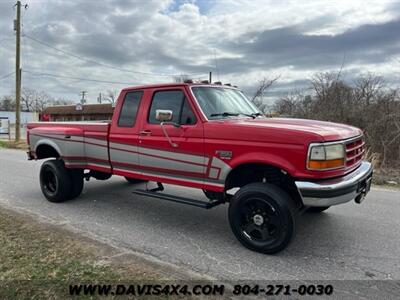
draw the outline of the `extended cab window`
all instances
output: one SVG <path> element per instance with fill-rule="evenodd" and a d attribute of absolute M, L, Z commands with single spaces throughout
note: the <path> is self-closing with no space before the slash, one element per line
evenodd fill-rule
<path fill-rule="evenodd" d="M 171 110 L 173 114 L 173 119 L 170 121 L 183 125 L 191 125 L 196 123 L 196 119 L 194 114 L 182 90 L 175 90 L 173 91 L 159 91 L 154 94 L 150 110 L 148 119 L 150 123 L 159 125 L 160 121 L 156 120 L 156 110 Z"/>
<path fill-rule="evenodd" d="M 133 92 L 128 92 L 125 97 L 123 103 L 118 121 L 118 126 L 121 127 L 133 127 L 135 123 L 137 113 L 139 105 L 143 92 L 141 91 L 135 91 Z"/>

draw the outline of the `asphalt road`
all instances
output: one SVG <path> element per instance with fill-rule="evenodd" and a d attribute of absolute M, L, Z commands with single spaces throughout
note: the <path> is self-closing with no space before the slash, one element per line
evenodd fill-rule
<path fill-rule="evenodd" d="M 47 202 L 41 194 L 38 179 L 41 162 L 27 161 L 25 153 L 21 151 L 0 149 L 0 205 L 24 211 L 41 219 L 60 224 L 119 247 L 123 247 L 145 256 L 216 278 L 228 280 L 249 279 L 280 279 L 284 280 L 303 279 L 400 279 L 400 192 L 373 188 L 365 201 L 360 205 L 351 203 L 331 208 L 326 212 L 318 215 L 304 214 L 299 218 L 297 236 L 290 246 L 285 251 L 273 256 L 264 255 L 252 252 L 241 246 L 236 240 L 230 230 L 227 218 L 227 205 L 208 210 L 182 205 L 132 194 L 132 190 L 140 185 L 130 185 L 123 178 L 114 177 L 107 181 L 92 180 L 85 184 L 84 192 L 79 199 L 57 205 Z M 204 199 L 201 191 L 171 186 L 167 186 L 167 192 Z"/>

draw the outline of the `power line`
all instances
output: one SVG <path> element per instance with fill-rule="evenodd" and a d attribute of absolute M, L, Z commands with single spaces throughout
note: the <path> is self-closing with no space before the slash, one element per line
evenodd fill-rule
<path fill-rule="evenodd" d="M 107 64 L 85 58 L 67 51 L 57 48 L 45 42 L 39 40 L 24 33 L 23 37 L 25 37 L 37 43 L 50 48 L 71 57 L 90 63 L 99 65 L 105 67 L 121 71 L 136 74 L 152 76 L 164 76 L 168 77 L 181 76 L 178 74 L 172 74 L 152 73 L 144 72 L 128 70 L 128 69 L 121 68 Z M 187 74 L 188 76 L 197 75 L 206 75 L 202 73 L 196 73 L 194 74 Z"/>
<path fill-rule="evenodd" d="M 7 78 L 13 75 L 14 74 L 16 73 L 14 71 L 10 73 L 1 77 L 0 76 L 0 80 L 6 79 Z"/>
<path fill-rule="evenodd" d="M 1 42 L 8 40 L 13 40 L 13 37 L 1 37 L 0 39 L 0 43 Z"/>
<path fill-rule="evenodd" d="M 70 76 L 61 75 L 49 73 L 40 73 L 34 72 L 27 70 L 22 70 L 23 73 L 26 73 L 37 76 L 53 77 L 57 78 L 70 79 L 82 81 L 86 81 L 103 83 L 114 84 L 133 85 L 137 85 L 137 83 L 127 82 L 107 81 L 106 80 L 94 79 L 85 78 Z"/>

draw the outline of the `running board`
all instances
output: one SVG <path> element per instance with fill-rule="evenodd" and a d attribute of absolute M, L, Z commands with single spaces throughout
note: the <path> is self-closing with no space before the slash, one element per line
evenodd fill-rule
<path fill-rule="evenodd" d="M 145 196 L 161 199 L 173 202 L 189 205 L 198 207 L 206 209 L 210 209 L 216 206 L 224 203 L 224 201 L 217 200 L 209 202 L 202 201 L 191 199 L 163 193 L 160 193 L 153 191 L 137 189 L 132 192 L 132 193 L 140 195 Z"/>

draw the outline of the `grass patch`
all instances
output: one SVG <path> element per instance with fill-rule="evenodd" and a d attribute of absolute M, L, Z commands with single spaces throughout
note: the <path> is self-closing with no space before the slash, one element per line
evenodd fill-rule
<path fill-rule="evenodd" d="M 0 148 L 8 148 L 8 142 L 0 140 Z"/>
<path fill-rule="evenodd" d="M 23 140 L 19 142 L 12 141 L 14 140 L 8 141 L 4 140 L 0 140 L 0 148 L 6 148 L 15 149 L 28 150 L 28 146 L 26 142 L 26 141 Z"/>
<path fill-rule="evenodd" d="M 102 283 L 113 284 L 130 280 L 139 281 L 164 279 L 155 267 L 147 265 L 142 262 L 136 262 L 128 257 L 120 261 L 111 259 L 119 256 L 115 249 L 72 233 L 68 231 L 55 228 L 36 222 L 22 215 L 0 210 L 0 299 L 40 299 L 44 298 L 59 299 L 64 299 L 69 296 L 69 284 L 89 284 Z"/>

